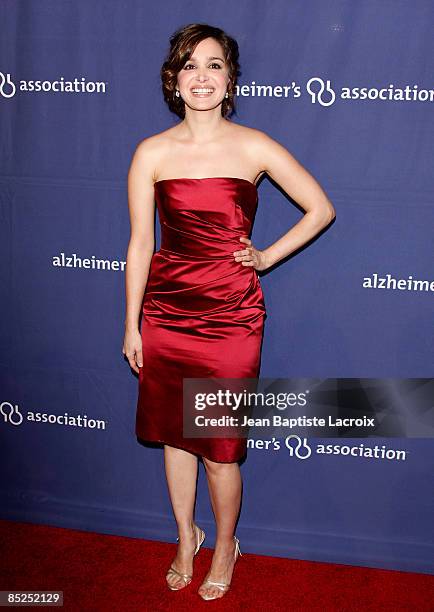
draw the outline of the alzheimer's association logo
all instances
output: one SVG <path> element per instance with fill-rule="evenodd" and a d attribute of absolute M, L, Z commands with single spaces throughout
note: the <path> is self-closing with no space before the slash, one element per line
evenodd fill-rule
<path fill-rule="evenodd" d="M 17 405 L 12 405 L 9 401 L 5 401 L 0 404 L 0 414 L 3 418 L 4 422 L 17 426 L 23 422 L 23 417 Z"/>
<path fill-rule="evenodd" d="M 285 444 L 289 452 L 289 456 L 293 457 L 295 455 L 299 459 L 306 459 L 311 456 L 312 450 L 307 441 L 307 437 L 302 440 L 298 435 L 292 434 L 287 436 L 285 440 Z M 296 441 L 294 446 L 292 442 L 289 441 L 293 439 Z"/>
<path fill-rule="evenodd" d="M 324 106 L 330 106 L 335 102 L 336 96 L 335 92 L 331 85 L 331 81 L 329 80 L 325 81 L 319 77 L 311 77 L 308 82 L 306 86 L 307 90 L 311 97 L 312 104 L 318 103 Z"/>
<path fill-rule="evenodd" d="M 0 95 L 6 98 L 10 98 L 14 96 L 16 92 L 16 86 L 12 80 L 10 72 L 5 74 L 0 71 Z"/>

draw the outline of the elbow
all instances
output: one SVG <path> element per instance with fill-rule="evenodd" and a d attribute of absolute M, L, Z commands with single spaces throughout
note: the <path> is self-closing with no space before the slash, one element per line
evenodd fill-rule
<path fill-rule="evenodd" d="M 316 218 L 318 223 L 323 227 L 324 227 L 331 223 L 336 216 L 336 211 L 332 204 L 328 199 L 320 204 L 311 212 Z"/>
<path fill-rule="evenodd" d="M 326 227 L 332 222 L 336 215 L 335 211 L 333 207 L 328 206 L 317 211 L 314 213 L 316 220 L 317 224 L 322 228 Z"/>
<path fill-rule="evenodd" d="M 336 212 L 334 208 L 330 203 L 327 207 L 326 214 L 327 224 L 331 222 L 336 216 Z"/>
<path fill-rule="evenodd" d="M 138 256 L 139 257 L 148 257 L 153 255 L 155 248 L 155 241 L 151 240 L 131 239 L 129 245 L 128 252 Z"/>

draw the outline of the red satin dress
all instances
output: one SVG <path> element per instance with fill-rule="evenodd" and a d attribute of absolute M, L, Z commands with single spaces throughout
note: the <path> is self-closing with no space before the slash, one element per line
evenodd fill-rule
<path fill-rule="evenodd" d="M 262 291 L 256 270 L 235 260 L 233 252 L 246 246 L 238 237 L 250 237 L 258 200 L 257 187 L 248 180 L 234 177 L 212 177 L 207 178 L 176 178 L 157 181 L 154 186 L 161 231 L 161 247 L 152 257 L 144 298 L 141 331 L 143 350 L 143 366 L 139 371 L 139 389 L 136 417 L 136 433 L 138 438 L 146 441 L 163 443 L 192 452 L 216 462 L 236 462 L 247 452 L 247 438 L 183 438 L 183 378 L 245 378 L 259 377 L 260 358 L 266 310 Z"/>

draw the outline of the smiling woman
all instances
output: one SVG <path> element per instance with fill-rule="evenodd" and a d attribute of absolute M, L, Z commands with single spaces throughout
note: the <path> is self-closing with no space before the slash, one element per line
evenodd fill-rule
<path fill-rule="evenodd" d="M 240 508 L 242 484 L 238 462 L 247 452 L 246 436 L 225 436 L 223 427 L 218 430 L 220 438 L 203 431 L 201 437 L 184 437 L 186 415 L 183 404 L 183 383 L 185 379 L 254 379 L 258 377 L 266 308 L 258 275 L 309 240 L 333 219 L 333 207 L 317 182 L 285 148 L 259 130 L 233 123 L 228 118 L 235 108 L 236 81 L 239 71 L 237 42 L 220 29 L 203 24 L 192 24 L 178 30 L 170 39 L 170 49 L 161 71 L 163 95 L 171 111 L 181 119 L 178 124 L 139 143 L 133 157 L 128 178 L 131 236 L 128 248 L 126 281 L 127 307 L 124 351 L 133 370 L 139 374 L 136 432 L 140 440 L 163 443 L 167 481 L 179 535 L 179 548 L 165 579 L 171 591 L 185 588 L 192 580 L 193 559 L 206 535 L 193 520 L 199 456 L 205 465 L 211 501 L 217 525 L 217 538 L 211 566 L 198 592 L 203 599 L 221 598 L 228 590 L 240 548 L 234 532 Z M 307 211 L 302 220 L 285 235 L 264 250 L 255 249 L 250 238 L 258 202 L 257 178 L 267 171 Z M 156 203 L 161 227 L 161 248 L 155 253 L 154 220 Z M 140 333 L 137 328 L 140 311 L 143 315 Z"/>
<path fill-rule="evenodd" d="M 192 83 L 190 90 L 191 96 L 197 99 L 215 97 L 221 105 L 221 115 L 227 117 L 234 109 L 234 101 L 236 80 L 239 73 L 239 52 L 237 42 L 219 29 L 196 24 L 192 24 L 176 32 L 171 38 L 171 48 L 168 56 L 162 67 L 161 72 L 164 98 L 170 109 L 181 118 L 185 118 L 185 105 L 180 90 L 184 93 L 188 90 L 188 82 Z M 213 49 L 217 49 L 217 53 L 210 53 L 203 57 L 197 50 L 198 44 L 202 42 L 208 33 L 210 37 L 214 36 L 213 41 L 219 40 L 218 46 L 212 46 Z M 206 93 L 196 93 L 192 90 L 198 87 L 198 83 L 191 80 L 199 72 L 205 71 L 203 78 L 212 77 L 212 87 L 206 82 L 207 90 L 213 90 Z"/>

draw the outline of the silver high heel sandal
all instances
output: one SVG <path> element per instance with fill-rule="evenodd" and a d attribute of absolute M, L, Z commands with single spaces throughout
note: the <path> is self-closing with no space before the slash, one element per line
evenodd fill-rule
<path fill-rule="evenodd" d="M 228 583 L 211 581 L 207 579 L 203 582 L 201 586 L 206 587 L 211 586 L 215 586 L 222 590 L 225 595 L 229 589 L 231 583 Z M 235 562 L 239 555 L 243 556 L 242 555 L 240 550 L 238 537 L 234 536 L 235 544 Z M 203 595 L 199 593 L 203 600 L 213 600 L 219 598 L 218 596 Z"/>
<path fill-rule="evenodd" d="M 167 583 L 168 588 L 175 591 L 180 590 L 184 588 L 189 585 L 192 579 L 192 574 L 184 574 L 180 572 L 175 568 L 171 565 L 166 575 L 166 580 L 173 575 L 181 578 L 184 582 L 184 586 L 178 587 L 173 586 Z M 205 532 L 199 527 L 195 523 L 194 527 L 195 531 L 196 545 L 194 556 L 197 554 L 202 544 L 205 539 Z M 179 541 L 179 536 L 176 540 Z"/>

